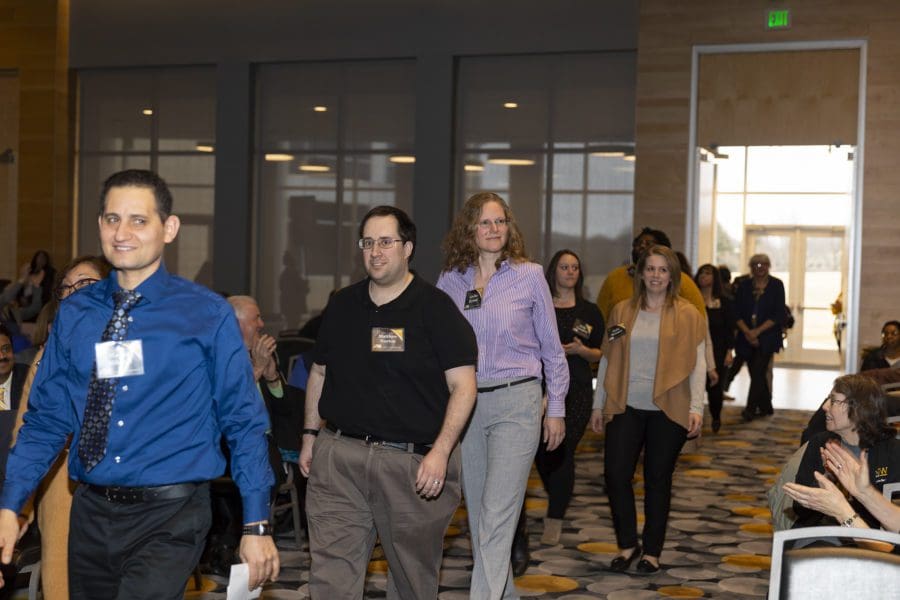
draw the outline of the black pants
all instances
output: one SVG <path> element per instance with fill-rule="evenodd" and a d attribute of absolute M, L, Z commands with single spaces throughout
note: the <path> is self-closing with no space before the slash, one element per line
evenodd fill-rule
<path fill-rule="evenodd" d="M 770 363 L 774 354 L 757 349 L 753 349 L 747 361 L 750 377 L 750 385 L 748 393 L 746 410 L 749 415 L 766 415 L 773 414 L 772 399 L 772 393 L 769 382 L 770 370 Z"/>
<path fill-rule="evenodd" d="M 70 597 L 74 600 L 179 600 L 183 598 L 186 582 L 198 562 L 211 521 L 209 489 L 207 484 L 203 484 L 189 497 L 132 504 L 112 503 L 82 485 L 75 492 L 71 513 L 69 541 L 69 575 Z"/>
<path fill-rule="evenodd" d="M 644 448 L 644 504 L 645 522 L 642 537 L 644 552 L 649 555 L 659 557 L 663 548 L 671 500 L 672 479 L 677 458 L 686 439 L 687 429 L 670 420 L 662 411 L 640 410 L 627 407 L 625 413 L 616 415 L 606 428 L 604 467 L 604 475 L 618 546 L 623 549 L 632 548 L 637 544 L 637 518 L 632 480 L 640 453 Z"/>
<path fill-rule="evenodd" d="M 538 471 L 549 497 L 547 517 L 551 518 L 562 519 L 571 500 L 575 478 L 575 464 L 574 457 L 576 449 L 583 436 L 591 414 L 592 401 L 590 385 L 586 387 L 573 383 L 566 397 L 566 414 L 565 419 L 566 431 L 564 441 L 554 451 L 548 452 L 545 443 L 541 442 L 538 447 L 535 460 Z"/>

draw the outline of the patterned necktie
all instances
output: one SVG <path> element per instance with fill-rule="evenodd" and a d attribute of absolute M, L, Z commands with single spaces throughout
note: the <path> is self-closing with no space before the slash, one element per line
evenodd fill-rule
<path fill-rule="evenodd" d="M 109 425 L 117 383 L 117 378 L 97 379 L 97 368 L 95 363 L 89 388 L 79 444 L 78 455 L 87 471 L 92 470 L 102 459 L 106 453 Z M 140 293 L 129 290 L 119 290 L 114 293 L 115 307 L 111 318 L 102 335 L 102 342 L 124 340 L 131 320 L 127 313 L 142 299 Z"/>

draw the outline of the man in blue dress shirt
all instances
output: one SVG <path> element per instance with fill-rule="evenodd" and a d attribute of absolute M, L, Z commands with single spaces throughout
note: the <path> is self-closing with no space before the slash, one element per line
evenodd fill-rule
<path fill-rule="evenodd" d="M 223 473 L 225 462 L 219 443 L 223 434 L 231 449 L 232 475 L 242 494 L 244 529 L 239 552 L 250 568 L 250 588 L 277 577 L 280 561 L 267 522 L 273 476 L 268 461 L 265 433 L 269 420 L 252 376 L 251 365 L 230 305 L 215 293 L 168 273 L 162 262 L 163 249 L 177 237 L 180 221 L 171 212 L 172 197 L 164 181 L 151 171 L 129 170 L 112 175 L 103 186 L 99 224 L 102 250 L 115 269 L 106 280 L 77 292 L 61 306 L 31 392 L 28 413 L 10 457 L 0 500 L 0 561 L 9 563 L 19 530 L 18 512 L 72 433 L 69 472 L 79 484 L 72 506 L 69 549 L 71 598 L 91 599 L 183 598 L 185 582 L 198 561 L 210 523 L 209 481 Z M 132 307 L 121 309 L 128 290 L 138 293 Z M 110 337 L 114 311 L 119 315 L 117 336 Z"/>

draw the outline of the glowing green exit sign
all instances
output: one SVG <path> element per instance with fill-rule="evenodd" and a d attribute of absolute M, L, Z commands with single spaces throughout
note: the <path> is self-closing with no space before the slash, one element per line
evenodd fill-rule
<path fill-rule="evenodd" d="M 790 9 L 775 9 L 766 11 L 766 26 L 768 30 L 785 29 L 790 28 L 791 22 L 790 13 Z"/>

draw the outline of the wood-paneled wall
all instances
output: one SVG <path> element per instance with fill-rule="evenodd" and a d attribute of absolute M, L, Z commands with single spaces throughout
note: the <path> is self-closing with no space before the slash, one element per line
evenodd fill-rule
<path fill-rule="evenodd" d="M 678 247 L 684 244 L 686 209 L 692 50 L 694 45 L 861 39 L 868 39 L 865 155 L 859 324 L 859 345 L 878 344 L 881 324 L 886 320 L 900 318 L 900 277 L 896 277 L 900 245 L 900 47 L 900 2 L 885 0 L 861 0 L 851 3 L 833 0 L 793 0 L 783 4 L 791 9 L 792 24 L 789 30 L 765 31 L 764 10 L 780 6 L 765 0 L 641 0 L 639 21 L 636 135 L 635 227 L 650 225 L 667 230 Z"/>
<path fill-rule="evenodd" d="M 68 53 L 69 0 L 0 0 L 0 69 L 14 71 L 18 74 L 19 94 L 19 120 L 17 161 L 18 181 L 18 203 L 16 233 L 16 266 L 28 261 L 37 249 L 46 249 L 58 267 L 71 258 L 72 204 L 70 165 L 72 151 L 69 114 Z M 16 277 L 14 273 L 0 273 L 0 277 Z"/>

